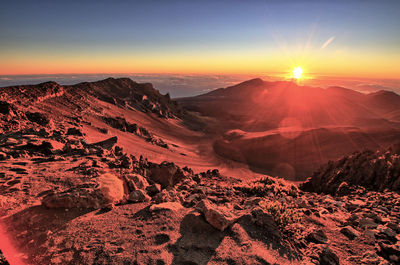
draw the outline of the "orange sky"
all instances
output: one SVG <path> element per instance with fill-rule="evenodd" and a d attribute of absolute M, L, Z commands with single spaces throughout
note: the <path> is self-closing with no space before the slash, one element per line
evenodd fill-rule
<path fill-rule="evenodd" d="M 22 55 L 3 58 L 3 62 L 0 66 L 0 74 L 6 75 L 35 74 L 80 73 L 159 73 L 236 74 L 278 73 L 289 72 L 296 66 L 302 67 L 304 71 L 304 76 L 315 74 L 319 75 L 350 76 L 380 78 L 400 78 L 400 54 L 381 54 L 367 55 L 338 50 L 331 53 L 320 52 L 310 56 L 289 56 L 258 51 L 247 51 L 238 55 L 233 53 L 186 55 L 175 54 L 167 55 L 161 55 L 110 54 L 106 56 L 96 56 L 83 54 L 78 56 L 68 55 L 57 55 L 49 56 L 45 55 L 29 56 Z"/>
<path fill-rule="evenodd" d="M 113 3 L 101 0 L 94 2 L 87 1 L 80 3 L 43 0 L 39 5 L 32 1 L 6 2 L 0 10 L 0 75 L 92 73 L 149 73 L 236 74 L 280 73 L 291 72 L 293 68 L 299 66 L 303 68 L 305 77 L 313 75 L 321 75 L 384 78 L 400 78 L 400 17 L 397 12 L 400 7 L 400 1 L 389 1 L 384 4 L 374 1 L 302 1 L 197 1 L 133 2 L 120 1 Z"/>

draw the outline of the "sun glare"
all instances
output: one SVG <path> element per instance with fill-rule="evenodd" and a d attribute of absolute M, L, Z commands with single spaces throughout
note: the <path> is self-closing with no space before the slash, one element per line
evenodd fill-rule
<path fill-rule="evenodd" d="M 297 79 L 299 79 L 302 75 L 303 71 L 300 67 L 296 67 L 295 69 L 294 67 L 293 73 L 293 77 Z"/>

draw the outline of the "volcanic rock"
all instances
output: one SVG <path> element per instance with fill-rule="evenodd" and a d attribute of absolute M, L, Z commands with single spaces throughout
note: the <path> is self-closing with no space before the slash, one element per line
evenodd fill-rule
<path fill-rule="evenodd" d="M 83 188 L 77 187 L 64 192 L 49 194 L 42 199 L 42 204 L 49 208 L 65 208 L 69 209 L 74 208 L 93 208 L 98 209 L 108 205 L 117 203 L 123 200 L 124 192 L 123 182 L 113 174 L 107 173 L 98 177 L 97 182 L 97 190 L 94 185 L 93 188 Z"/>
<path fill-rule="evenodd" d="M 217 206 L 213 204 L 207 200 L 202 200 L 197 206 L 196 208 L 201 212 L 202 212 L 207 222 L 209 223 L 215 228 L 221 231 L 224 231 L 225 229 L 236 221 L 238 217 L 232 214 L 232 211 L 227 208 L 223 206 Z"/>
<path fill-rule="evenodd" d="M 51 155 L 53 152 L 53 147 L 51 143 L 46 141 L 44 141 L 40 144 L 28 143 L 25 145 L 20 147 L 19 149 L 29 151 L 27 152 L 36 153 L 40 153 L 44 155 Z"/>
<path fill-rule="evenodd" d="M 371 190 L 384 191 L 386 188 L 394 191 L 400 191 L 400 155 L 396 153 L 395 149 L 393 148 L 383 152 L 375 152 L 369 151 L 357 152 L 334 162 L 330 162 L 322 167 L 310 178 L 300 186 L 303 190 L 336 195 L 343 195 L 351 191 L 346 187 L 347 185 L 354 186 L 361 186 Z"/>
<path fill-rule="evenodd" d="M 8 155 L 3 152 L 0 152 L 0 161 L 5 160 L 6 160 L 8 156 L 6 156 Z"/>
<path fill-rule="evenodd" d="M 328 239 L 325 234 L 323 230 L 321 229 L 317 229 L 319 230 L 315 230 L 308 234 L 307 238 L 306 238 L 308 241 L 320 244 L 324 244 L 328 242 Z"/>
<path fill-rule="evenodd" d="M 83 136 L 83 134 L 79 128 L 72 127 L 68 129 L 66 135 L 81 136 Z"/>
<path fill-rule="evenodd" d="M 170 187 L 174 185 L 185 177 L 185 176 L 181 169 L 173 163 L 165 162 L 163 162 L 163 163 L 159 165 L 152 168 L 151 171 L 150 179 L 160 184 L 163 188 Z"/>
<path fill-rule="evenodd" d="M 118 137 L 116 136 L 109 138 L 105 140 L 91 144 L 90 146 L 96 146 L 109 150 L 111 150 L 113 146 L 117 143 L 118 139 Z"/>
<path fill-rule="evenodd" d="M 132 180 L 137 188 L 142 190 L 146 190 L 146 189 L 149 185 L 149 184 L 146 179 L 142 176 L 138 174 L 130 174 L 125 177 L 129 180 Z"/>
<path fill-rule="evenodd" d="M 11 104 L 5 101 L 0 101 L 0 113 L 4 115 L 9 114 L 11 112 L 12 108 L 11 109 Z"/>
<path fill-rule="evenodd" d="M 359 233 L 353 228 L 351 226 L 348 226 L 344 227 L 339 231 L 343 234 L 351 240 L 352 240 L 357 237 Z"/>
<path fill-rule="evenodd" d="M 153 196 L 158 193 L 161 192 L 161 185 L 157 183 L 150 185 L 146 187 L 146 189 L 147 193 L 151 196 Z"/>
<path fill-rule="evenodd" d="M 43 114 L 39 112 L 26 112 L 25 114 L 28 120 L 32 122 L 34 122 L 42 126 L 45 126 L 49 124 L 50 122 L 49 118 Z"/>
<path fill-rule="evenodd" d="M 77 208 L 91 208 L 98 209 L 107 204 L 102 199 L 99 194 L 93 193 L 87 190 L 71 190 L 65 192 L 52 194 L 45 196 L 42 200 L 42 205 L 43 205 L 49 208 L 64 208 L 68 209 Z"/>
<path fill-rule="evenodd" d="M 254 223 L 262 227 L 266 230 L 272 235 L 276 238 L 281 238 L 279 230 L 280 231 L 278 226 L 273 218 L 270 213 L 266 212 L 266 211 L 259 207 L 254 208 L 251 213 L 253 217 L 254 221 Z"/>
<path fill-rule="evenodd" d="M 373 219 L 368 217 L 363 217 L 365 218 L 360 219 L 358 226 L 365 229 L 368 228 L 376 228 L 378 226 Z"/>
<path fill-rule="evenodd" d="M 337 255 L 328 247 L 326 247 L 320 252 L 319 257 L 320 265 L 339 265 L 339 259 Z"/>
<path fill-rule="evenodd" d="M 147 195 L 145 191 L 138 189 L 139 190 L 132 191 L 129 195 L 129 196 L 128 200 L 132 202 L 146 202 L 151 200 L 151 197 Z"/>
<path fill-rule="evenodd" d="M 149 209 L 153 212 L 154 211 L 178 211 L 184 208 L 183 207 L 179 202 L 163 202 L 165 203 L 155 204 L 151 205 Z"/>

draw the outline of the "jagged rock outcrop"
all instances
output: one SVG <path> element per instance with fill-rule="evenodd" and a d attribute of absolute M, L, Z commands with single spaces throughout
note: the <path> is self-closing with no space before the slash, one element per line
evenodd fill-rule
<path fill-rule="evenodd" d="M 35 85 L 31 85 L 13 86 L 2 88 L 0 92 L 0 98 L 12 98 L 20 100 L 21 102 L 30 103 L 40 102 L 50 98 L 56 97 L 60 96 L 64 94 L 64 87 L 52 81 L 47 82 Z"/>
<path fill-rule="evenodd" d="M 160 138 L 151 134 L 145 127 L 140 126 L 135 123 L 131 123 L 126 120 L 125 118 L 121 117 L 103 117 L 104 122 L 111 126 L 112 127 L 121 131 L 126 132 L 132 133 L 155 145 L 157 145 L 164 148 L 168 148 L 168 144 L 166 143 Z"/>
<path fill-rule="evenodd" d="M 128 78 L 107 78 L 107 79 L 95 82 L 85 82 L 72 86 L 73 89 L 80 89 L 85 91 L 93 96 L 98 98 L 101 100 L 123 107 L 133 108 L 145 112 L 150 112 L 156 114 L 160 117 L 167 118 L 172 118 L 181 117 L 184 113 L 183 109 L 175 101 L 171 100 L 169 94 L 163 95 L 157 90 L 153 86 L 151 83 L 137 83 Z"/>
<path fill-rule="evenodd" d="M 399 143 L 384 152 L 377 151 L 377 152 L 370 151 L 356 152 L 339 160 L 330 162 L 322 167 L 317 171 L 306 181 L 300 186 L 303 190 L 336 195 L 345 195 L 355 189 L 356 186 L 361 186 L 369 190 L 383 191 L 387 189 L 394 191 L 400 191 L 400 166 Z"/>

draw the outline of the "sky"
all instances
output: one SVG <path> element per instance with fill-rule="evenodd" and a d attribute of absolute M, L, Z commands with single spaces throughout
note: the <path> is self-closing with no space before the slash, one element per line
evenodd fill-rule
<path fill-rule="evenodd" d="M 158 0 L 136 1 L 74 1 L 46 0 L 38 1 L 2 0 L 0 11 L 0 75 L 65 74 L 123 73 L 226 74 L 280 74 L 292 71 L 295 66 L 302 67 L 305 76 L 317 75 L 395 79 L 400 77 L 400 1 L 339 0 L 331 1 L 276 1 L 268 0 L 238 1 Z"/>

